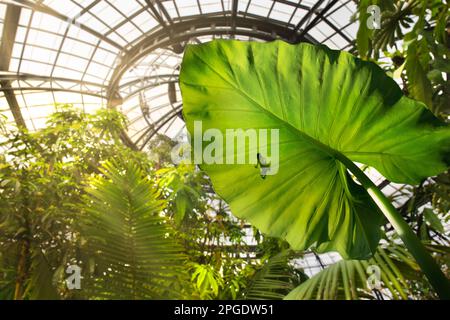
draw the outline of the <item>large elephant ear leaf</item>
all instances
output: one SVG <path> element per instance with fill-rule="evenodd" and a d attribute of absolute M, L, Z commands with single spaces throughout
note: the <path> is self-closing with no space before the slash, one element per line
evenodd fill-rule
<path fill-rule="evenodd" d="M 226 129 L 279 129 L 279 142 L 275 147 L 279 150 L 279 166 L 276 174 L 262 178 L 261 171 L 249 159 L 249 164 L 205 164 L 201 166 L 209 175 L 216 191 L 229 203 L 234 214 L 249 221 L 265 233 L 286 239 L 294 249 L 301 250 L 314 245 L 321 251 L 337 250 L 344 258 L 362 259 L 371 256 L 379 242 L 382 217 L 365 190 L 350 177 L 344 164 L 348 159 L 374 167 L 393 182 L 416 184 L 426 177 L 445 171 L 449 164 L 450 134 L 449 128 L 439 121 L 420 103 L 403 96 L 399 87 L 375 64 L 359 60 L 350 54 L 308 44 L 291 45 L 280 41 L 265 43 L 220 40 L 200 45 L 188 46 L 183 60 L 180 78 L 184 107 L 184 115 L 189 133 L 194 134 L 195 121 L 201 121 L 204 130 L 214 128 L 226 135 Z M 247 156 L 254 154 L 247 144 L 242 152 Z M 267 148 L 273 153 L 269 139 Z M 224 154 L 228 150 L 215 150 Z"/>

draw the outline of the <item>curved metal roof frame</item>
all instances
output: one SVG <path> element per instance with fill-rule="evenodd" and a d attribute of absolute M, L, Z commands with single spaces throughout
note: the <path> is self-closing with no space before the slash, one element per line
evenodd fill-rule
<path fill-rule="evenodd" d="M 147 56 L 162 48 L 170 48 L 180 54 L 180 44 L 206 37 L 246 38 L 266 41 L 281 39 L 294 43 L 304 41 L 329 44 L 330 39 L 340 37 L 340 45 L 333 45 L 342 49 L 351 47 L 356 28 L 351 32 L 347 31 L 352 24 L 350 17 L 354 8 L 353 0 L 320 0 L 316 1 L 272 0 L 132 0 L 128 1 L 118 0 L 0 0 L 0 8 L 4 7 L 4 15 L 0 17 L 3 26 L 0 51 L 2 58 L 0 62 L 0 102 L 6 100 L 10 110 L 1 110 L 2 113 L 10 113 L 18 125 L 26 127 L 31 123 L 35 129 L 36 115 L 45 114 L 29 104 L 29 97 L 39 97 L 40 108 L 51 95 L 53 100 L 47 102 L 50 106 L 66 96 L 80 97 L 80 105 L 87 106 L 93 98 L 92 103 L 113 108 L 121 106 L 124 101 L 154 88 L 177 82 L 177 71 L 148 75 L 125 81 L 124 76 Z M 136 130 L 147 132 L 149 122 L 156 127 L 180 107 L 170 103 L 171 108 L 156 120 L 152 120 L 141 114 L 147 126 Z M 87 49 L 82 53 L 64 48 L 69 41 Z M 124 140 L 130 147 L 134 145 L 124 132 Z M 30 34 L 36 34 L 39 41 L 30 42 Z M 44 52 L 37 55 L 33 57 L 33 50 Z M 54 19 L 54 27 L 45 21 Z M 140 132 L 138 139 L 147 141 Z M 346 19 L 340 25 L 335 19 Z M 97 57 L 99 50 L 106 58 Z M 46 54 L 51 57 L 46 61 L 42 61 Z M 143 122 L 136 118 L 131 123 Z M 56 44 L 47 43 L 55 38 Z M 79 30 L 80 35 L 74 34 L 74 30 Z M 28 70 L 24 65 L 33 65 Z"/>
<path fill-rule="evenodd" d="M 292 31 L 273 21 L 262 21 L 254 18 L 236 17 L 232 18 L 235 23 L 230 25 L 230 19 L 229 15 L 221 16 L 212 15 L 208 14 L 200 17 L 194 17 L 186 21 L 174 22 L 170 25 L 156 31 L 139 43 L 122 57 L 121 62 L 115 70 L 111 80 L 110 95 L 117 89 L 117 84 L 124 72 L 152 51 L 158 48 L 163 48 L 178 44 L 184 41 L 204 35 L 227 35 L 231 36 L 241 35 L 269 41 L 279 38 L 291 42 L 298 42 L 300 39 Z M 305 35 L 301 40 L 316 43 L 314 39 Z"/>

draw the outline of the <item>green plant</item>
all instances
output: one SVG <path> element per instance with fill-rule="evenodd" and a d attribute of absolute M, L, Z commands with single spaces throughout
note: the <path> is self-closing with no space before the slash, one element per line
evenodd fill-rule
<path fill-rule="evenodd" d="M 136 164 L 130 163 L 106 162 L 101 169 L 102 175 L 95 177 L 90 181 L 85 200 L 87 213 L 81 236 L 85 239 L 84 254 L 88 259 L 92 273 L 86 273 L 88 295 L 96 298 L 119 299 L 146 299 L 179 298 L 186 294 L 187 276 L 184 265 L 186 261 L 181 245 L 173 238 L 174 232 L 166 218 L 160 215 L 167 203 L 159 198 L 159 192 L 155 185 Z"/>
<path fill-rule="evenodd" d="M 279 174 L 264 178 L 254 165 L 210 164 L 201 166 L 209 175 L 217 192 L 229 203 L 234 214 L 247 219 L 264 232 L 285 238 L 295 250 L 300 250 L 316 245 L 318 251 L 338 250 L 344 258 L 368 258 L 375 250 L 380 238 L 381 212 L 394 227 L 436 290 L 443 298 L 450 297 L 449 282 L 402 217 L 382 193 L 354 162 L 360 162 L 375 168 L 391 181 L 402 183 L 417 184 L 427 177 L 445 171 L 449 164 L 450 129 L 421 104 L 404 96 L 398 85 L 375 64 L 362 61 L 347 53 L 307 44 L 291 45 L 278 41 L 268 44 L 233 41 L 214 41 L 207 44 L 188 47 L 184 57 L 180 78 L 184 105 L 184 114 L 189 132 L 194 135 L 194 121 L 202 120 L 204 129 L 218 129 L 225 134 L 226 129 L 279 128 Z M 217 154 L 225 154 L 220 144 L 216 144 Z M 249 158 L 250 150 L 238 150 Z M 359 183 L 354 181 L 348 170 Z"/>
<path fill-rule="evenodd" d="M 193 270 L 192 274 L 191 279 L 199 293 L 200 299 L 213 299 L 218 297 L 220 291 L 224 286 L 223 278 L 217 270 L 213 266 L 209 265 L 203 265 L 195 263 L 191 263 L 191 267 Z"/>
<path fill-rule="evenodd" d="M 158 200 L 164 204 L 160 212 L 170 231 L 171 237 L 181 243 L 180 251 L 190 263 L 202 265 L 213 270 L 220 278 L 222 285 L 214 299 L 234 299 L 241 295 L 250 277 L 258 263 L 257 259 L 242 258 L 237 254 L 251 250 L 244 242 L 244 223 L 230 214 L 229 210 L 213 191 L 210 183 L 203 173 L 191 166 L 174 166 L 168 162 L 174 142 L 168 138 L 159 136 L 151 156 L 158 155 L 155 163 L 146 153 L 130 150 L 120 142 L 120 133 L 126 126 L 124 115 L 112 110 L 101 110 L 95 114 L 89 115 L 70 106 L 58 106 L 58 111 L 50 116 L 47 127 L 32 133 L 6 126 L 1 117 L 2 151 L 0 158 L 0 268 L 0 299 L 69 299 L 134 297 L 125 295 L 117 287 L 128 287 L 129 273 L 115 277 L 110 287 L 101 278 L 101 272 L 105 271 L 105 264 L 95 251 L 95 243 L 106 236 L 101 228 L 83 228 L 90 216 L 86 216 L 84 200 L 91 181 L 106 183 L 103 164 L 113 167 L 112 162 L 118 166 L 110 170 L 123 172 L 125 168 L 116 159 L 125 159 L 139 167 L 144 179 L 158 195 Z M 171 291 L 163 292 L 168 284 L 163 282 L 160 290 L 155 290 L 154 279 L 139 282 L 144 288 L 144 293 L 137 288 L 136 298 L 147 297 L 175 297 L 174 291 L 179 291 L 179 297 L 199 297 L 198 292 L 187 293 L 191 286 L 173 279 Z M 64 272 L 68 265 L 80 265 L 83 272 L 82 290 L 68 290 L 64 281 L 68 275 Z M 128 194 L 129 181 L 122 190 L 117 190 L 116 196 L 123 197 Z M 185 274 L 194 271 L 186 266 L 178 270 L 179 275 Z M 128 237 L 128 233 L 114 233 L 114 237 L 122 240 Z M 116 245 L 109 243 L 105 249 L 118 250 Z M 151 250 L 154 243 L 149 241 L 144 249 Z M 180 210 L 183 200 L 187 204 L 184 211 Z M 105 207 L 115 199 L 105 199 Z M 156 172 L 154 168 L 166 167 Z M 258 243 L 264 244 L 265 240 L 261 239 Z"/>
<path fill-rule="evenodd" d="M 429 109 L 437 115 L 443 114 L 444 120 L 450 112 L 450 85 L 448 78 L 450 74 L 449 47 L 450 43 L 448 29 L 450 21 L 450 3 L 438 0 L 417 0 L 405 1 L 363 0 L 358 3 L 358 17 L 360 22 L 356 42 L 356 48 L 360 57 L 367 59 L 377 59 L 384 55 L 392 58 L 392 66 L 388 66 L 393 75 L 402 80 L 404 92 L 413 98 L 425 103 Z M 381 14 L 381 28 L 372 30 L 367 27 L 367 20 L 369 16 L 366 9 L 373 4 L 379 6 Z"/>
<path fill-rule="evenodd" d="M 260 265 L 259 255 L 271 256 L 281 248 L 277 244 L 271 245 L 271 239 L 259 236 L 257 230 L 253 230 L 248 224 L 232 215 L 226 203 L 216 195 L 206 174 L 192 165 L 181 164 L 176 166 L 167 161 L 170 157 L 170 151 L 174 143 L 160 136 L 154 144 L 157 148 L 151 150 L 153 157 L 160 159 L 166 159 L 164 167 L 155 172 L 164 197 L 168 203 L 166 210 L 168 216 L 172 217 L 179 236 L 187 250 L 190 263 L 192 276 L 196 275 L 193 279 L 193 283 L 197 284 L 197 267 L 213 275 L 219 284 L 214 294 L 213 294 L 209 285 L 197 287 L 197 295 L 209 299 L 234 299 L 241 298 L 255 271 Z M 248 244 L 245 236 L 255 234 L 257 244 Z M 257 253 L 257 257 L 251 257 Z M 204 277 L 201 283 L 208 277 Z"/>
<path fill-rule="evenodd" d="M 62 290 L 61 285 L 65 267 L 69 264 L 76 263 L 78 246 L 76 225 L 78 221 L 79 207 L 84 191 L 83 183 L 92 173 L 97 173 L 100 162 L 120 155 L 132 159 L 143 159 L 142 155 L 129 150 L 119 142 L 119 134 L 125 126 L 125 117 L 116 111 L 101 110 L 93 115 L 88 115 L 70 106 L 60 105 L 55 113 L 49 117 L 46 128 L 35 132 L 29 132 L 19 128 L 10 128 L 2 125 L 0 164 L 0 244 L 2 251 L 0 258 L 0 296 L 4 299 L 52 299 L 72 296 L 69 292 Z"/>
<path fill-rule="evenodd" d="M 372 258 L 367 260 L 342 260 L 328 267 L 303 283 L 285 297 L 285 299 L 299 299 L 303 300 L 308 299 L 324 300 L 347 299 L 375 299 L 380 297 L 382 289 L 386 291 L 395 299 L 406 299 L 412 295 L 412 291 L 411 280 L 420 281 L 421 274 L 418 266 L 411 255 L 403 248 L 403 247 L 390 243 L 392 244 L 380 246 Z M 379 275 L 375 269 L 370 270 L 371 267 L 379 268 Z M 372 287 L 367 286 L 370 282 Z M 369 269 L 372 273 L 368 274 Z"/>
<path fill-rule="evenodd" d="M 120 139 L 120 133 L 126 126 L 124 115 L 112 110 L 100 110 L 95 114 L 89 115 L 70 106 L 57 106 L 58 111 L 49 117 L 48 126 L 35 132 L 30 132 L 0 125 L 2 137 L 0 163 L 0 244 L 2 248 L 0 256 L 0 299 L 57 299 L 86 298 L 77 290 L 68 291 L 63 279 L 68 275 L 64 272 L 68 265 L 79 264 L 83 255 L 81 248 L 79 223 L 81 219 L 82 205 L 86 184 L 92 175 L 100 174 L 101 163 L 116 158 L 123 158 L 139 164 L 145 172 L 150 173 L 151 164 L 145 154 L 133 151 L 124 146 Z"/>
<path fill-rule="evenodd" d="M 302 282 L 307 280 L 307 276 L 303 273 L 295 269 L 290 263 L 294 255 L 290 250 L 285 250 L 268 259 L 264 263 L 252 278 L 244 294 L 246 299 L 251 300 L 272 300 L 283 299 L 287 294 L 293 290 Z"/>
<path fill-rule="evenodd" d="M 160 177 L 159 181 L 161 188 L 167 190 L 167 199 L 171 207 L 169 210 L 173 215 L 174 220 L 177 225 L 181 224 L 186 216 L 186 213 L 192 213 L 195 209 L 202 205 L 202 198 L 201 194 L 202 184 L 202 174 L 196 174 L 191 166 L 181 165 L 177 167 L 167 167 L 159 170 L 155 173 Z"/>

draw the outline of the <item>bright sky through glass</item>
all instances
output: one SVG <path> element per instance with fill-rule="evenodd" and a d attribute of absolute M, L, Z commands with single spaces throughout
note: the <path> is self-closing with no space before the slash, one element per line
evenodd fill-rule
<path fill-rule="evenodd" d="M 144 0 L 45 0 L 41 1 L 15 1 L 28 4 L 38 3 L 49 10 L 33 10 L 29 7 L 22 8 L 11 60 L 8 72 L 0 71 L 1 76 L 13 80 L 12 86 L 28 128 L 34 130 L 44 126 L 47 116 L 55 110 L 54 103 L 69 103 L 90 112 L 107 105 L 106 94 L 111 77 L 119 61 L 120 53 L 129 49 L 162 27 Z M 176 82 L 181 55 L 167 49 L 158 49 L 151 53 L 126 72 L 121 81 L 120 93 L 125 100 L 121 108 L 130 120 L 129 134 L 133 141 L 140 138 L 150 123 L 154 123 L 179 106 L 170 103 L 168 96 L 168 81 Z M 341 0 L 336 2 L 326 15 L 326 22 L 321 21 L 307 33 L 316 40 L 336 49 L 349 48 L 349 42 L 336 32 L 336 28 L 349 39 L 354 39 L 357 28 L 356 23 L 351 23 L 351 17 L 356 10 L 352 1 Z M 312 7 L 317 1 L 300 1 L 302 6 L 297 8 L 299 1 L 238 0 L 238 16 L 257 18 L 263 21 L 274 20 L 292 29 L 309 12 L 304 7 Z M 232 11 L 232 0 L 171 0 L 161 2 L 173 22 L 189 19 L 201 15 L 226 15 Z M 173 118 L 160 129 L 161 133 L 174 137 L 183 125 L 181 118 Z M 0 91 L 0 111 L 14 121 L 4 94 Z M 3 28 L 7 4 L 14 1 L 0 0 L 0 32 Z M 150 109 L 150 114 L 144 118 L 142 110 L 143 99 Z M 214 37 L 206 35 L 191 41 L 208 41 Z M 331 1 L 323 1 L 317 9 L 324 9 Z M 150 80 L 144 82 L 141 78 L 149 76 Z M 245 41 L 249 37 L 237 36 Z M 181 99 L 177 92 L 177 103 Z M 316 17 L 312 13 L 310 20 Z M 78 23 L 85 27 L 80 29 Z"/>

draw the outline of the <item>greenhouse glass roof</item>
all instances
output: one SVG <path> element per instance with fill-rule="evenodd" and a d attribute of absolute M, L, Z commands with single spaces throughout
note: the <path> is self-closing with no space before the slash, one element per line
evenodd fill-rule
<path fill-rule="evenodd" d="M 118 0 L 48 0 L 38 1 L 16 0 L 0 0 L 0 26 L 1 46 L 0 77 L 0 111 L 11 120 L 33 131 L 44 126 L 48 115 L 54 111 L 57 104 L 72 104 L 88 112 L 107 107 L 121 109 L 130 121 L 126 140 L 142 149 L 159 132 L 174 138 L 184 127 L 181 113 L 181 99 L 178 86 L 178 74 L 183 50 L 187 43 L 198 43 L 220 38 L 248 39 L 266 41 L 281 39 L 294 43 L 303 41 L 325 44 L 331 48 L 350 50 L 358 27 L 352 18 L 357 9 L 353 1 L 339 0 L 299 1 L 289 0 Z"/>

